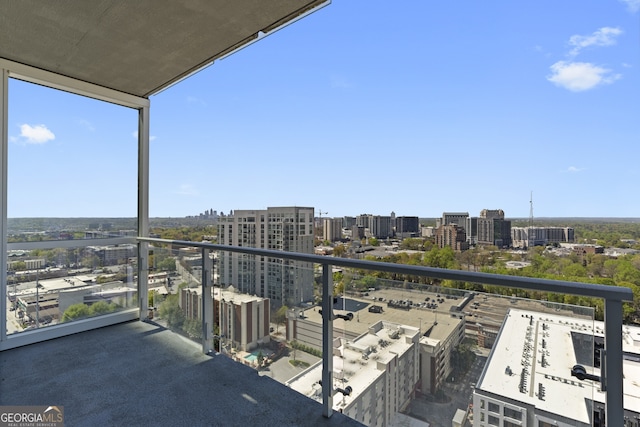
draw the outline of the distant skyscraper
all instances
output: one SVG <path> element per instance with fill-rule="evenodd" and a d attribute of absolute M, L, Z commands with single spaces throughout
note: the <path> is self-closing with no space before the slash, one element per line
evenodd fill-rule
<path fill-rule="evenodd" d="M 411 237 L 417 237 L 420 231 L 419 218 L 416 216 L 400 216 L 395 218 L 395 233 L 396 237 L 400 238 Z"/>
<path fill-rule="evenodd" d="M 448 225 L 442 225 L 436 229 L 436 243 L 439 248 L 443 248 L 446 246 L 450 246 L 456 251 L 462 251 L 468 249 L 469 246 L 466 240 L 466 234 L 463 227 L 459 226 L 456 224 L 450 224 Z"/>
<path fill-rule="evenodd" d="M 323 218 L 323 239 L 330 242 L 337 241 L 342 239 L 342 230 L 343 218 Z"/>
<path fill-rule="evenodd" d="M 241 292 L 255 295 L 270 299 L 274 308 L 283 305 L 294 306 L 313 299 L 313 265 L 310 263 L 226 252 L 221 252 L 219 259 L 219 271 L 220 283 L 225 286 L 232 285 Z M 220 218 L 218 224 L 219 244 L 260 248 L 313 254 L 313 235 L 314 207 L 270 207 L 265 210 L 236 210 L 232 215 Z"/>

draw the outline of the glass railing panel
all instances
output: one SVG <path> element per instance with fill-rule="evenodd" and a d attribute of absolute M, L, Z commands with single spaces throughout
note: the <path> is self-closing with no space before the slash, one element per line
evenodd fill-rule
<path fill-rule="evenodd" d="M 170 329 L 200 343 L 202 339 L 202 319 L 201 315 L 202 305 L 202 254 L 200 248 L 192 247 L 172 247 L 164 245 L 151 245 L 149 251 L 148 296 L 149 318 Z"/>
<path fill-rule="evenodd" d="M 545 423 L 561 422 L 565 425 L 600 424 L 605 414 L 605 397 L 599 382 L 604 332 L 602 301 L 556 293 L 523 291 L 506 286 L 474 284 L 377 271 L 337 267 L 329 268 L 332 296 L 329 303 L 333 316 L 329 356 L 322 358 L 323 342 L 323 266 L 318 264 L 312 269 L 258 256 L 215 250 L 213 256 L 214 350 L 254 369 L 319 402 L 323 402 L 322 382 L 325 362 L 330 363 L 334 391 L 331 408 L 367 425 L 391 424 L 399 413 L 442 426 L 461 414 L 476 425 L 522 425 L 532 417 Z M 202 276 L 191 271 L 194 278 L 173 284 L 197 295 Z M 184 255 L 174 248 L 164 258 L 179 266 Z M 295 287 L 297 282 L 303 287 L 310 282 L 312 297 L 298 299 L 308 291 Z M 201 261 L 199 249 L 191 249 L 196 254 L 194 265 Z M 178 307 L 184 312 L 186 306 L 176 297 Z M 155 272 L 161 257 L 157 257 L 152 268 Z M 269 297 L 277 283 L 282 286 Z M 572 407 L 572 414 L 566 414 L 565 407 Z M 154 257 L 161 252 L 154 247 Z"/>
<path fill-rule="evenodd" d="M 76 248 L 54 248 L 12 251 L 8 254 L 7 299 L 7 334 L 12 334 L 97 316 L 137 307 L 137 244 L 123 244 L 108 246 L 91 246 Z"/>
<path fill-rule="evenodd" d="M 580 416 L 589 420 L 596 416 L 585 402 L 596 402 L 604 396 L 592 381 L 582 381 L 571 375 L 571 366 L 582 363 L 588 373 L 599 374 L 598 349 L 602 341 L 603 325 L 594 321 L 594 308 L 478 292 L 479 286 L 470 286 L 468 291 L 405 280 L 379 279 L 379 273 L 360 274 L 343 269 L 334 269 L 333 373 L 334 389 L 333 409 L 368 425 L 378 425 L 391 422 L 392 414 L 401 413 L 439 425 L 452 420 L 460 409 L 468 419 L 481 416 L 484 425 L 492 425 L 497 419 L 519 425 L 531 410 L 550 414 L 549 419 L 563 419 L 562 396 L 575 400 L 578 390 L 581 396 L 574 403 L 582 404 Z M 305 333 L 290 338 L 299 342 L 310 341 L 310 330 L 320 331 L 322 319 L 317 306 L 301 308 L 291 329 Z M 321 380 L 321 364 L 286 382 L 296 390 L 321 402 Z M 478 402 L 484 399 L 484 410 L 474 407 L 474 391 Z M 481 397 L 503 392 L 504 400 Z M 551 300 L 560 296 L 544 295 Z M 348 396 L 340 390 L 351 391 Z"/>

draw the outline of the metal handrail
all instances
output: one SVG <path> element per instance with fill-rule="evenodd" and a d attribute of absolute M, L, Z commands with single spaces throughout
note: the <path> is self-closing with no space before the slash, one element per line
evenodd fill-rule
<path fill-rule="evenodd" d="M 633 294 L 631 289 L 625 287 L 533 278 L 456 270 L 382 262 L 357 260 L 291 252 L 207 243 L 144 237 L 138 237 L 138 241 L 144 244 L 155 243 L 166 245 L 197 247 L 203 249 L 203 255 L 207 251 L 223 251 L 314 263 L 322 265 L 322 279 L 323 297 L 322 301 L 323 335 L 323 364 L 322 381 L 326 386 L 322 386 L 323 406 L 323 416 L 330 417 L 333 410 L 333 393 L 331 345 L 333 340 L 332 315 L 333 286 L 330 266 L 336 266 L 379 271 L 409 275 L 492 285 L 504 287 L 600 298 L 604 300 L 605 346 L 605 355 L 603 372 L 607 377 L 602 389 L 606 394 L 606 417 L 608 425 L 624 425 L 622 362 L 622 325 L 623 316 L 622 305 L 623 301 L 633 301 Z M 203 350 L 210 347 L 203 342 Z M 211 272 L 206 267 L 202 270 Z M 205 338 L 209 335 L 205 330 Z"/>
<path fill-rule="evenodd" d="M 198 242 L 139 237 L 138 241 L 194 247 L 277 258 L 359 269 L 381 271 L 409 275 L 492 285 L 538 291 L 561 293 L 583 296 L 587 296 L 618 301 L 633 301 L 633 293 L 629 288 L 606 285 L 533 278 L 457 270 L 383 262 L 330 257 L 321 255 L 287 252 L 277 250 L 263 249 Z"/>

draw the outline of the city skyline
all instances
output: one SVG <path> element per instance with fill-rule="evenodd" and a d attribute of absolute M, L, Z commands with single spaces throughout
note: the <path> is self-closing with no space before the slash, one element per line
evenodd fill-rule
<path fill-rule="evenodd" d="M 464 211 L 474 215 L 482 209 L 502 208 L 512 218 L 528 218 L 532 191 L 535 217 L 639 217 L 640 203 L 634 199 L 640 131 L 636 123 L 640 90 L 638 67 L 640 2 L 612 0 L 595 3 L 573 1 L 514 4 L 507 2 L 467 5 L 415 3 L 411 10 L 385 4 L 338 1 L 221 61 L 151 98 L 149 217 L 186 217 L 210 205 L 224 211 L 279 206 L 312 206 L 330 218 L 366 212 L 436 218 L 444 211 Z M 136 114 L 132 111 L 13 80 L 10 84 L 8 211 L 10 217 L 135 217 L 137 182 Z"/>

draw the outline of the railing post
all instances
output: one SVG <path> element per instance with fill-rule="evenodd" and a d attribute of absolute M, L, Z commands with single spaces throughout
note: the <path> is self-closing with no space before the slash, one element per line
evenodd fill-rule
<path fill-rule="evenodd" d="M 605 362 L 603 367 L 606 381 L 605 385 L 606 387 L 606 426 L 624 426 L 623 377 L 622 330 L 623 313 L 622 302 L 618 300 L 605 299 L 604 303 L 605 341 Z"/>
<path fill-rule="evenodd" d="M 149 264 L 148 266 L 149 258 L 149 246 L 148 242 L 139 242 L 138 245 L 138 272 L 137 270 L 138 278 L 139 316 L 140 320 L 146 320 L 148 317 L 148 286 Z"/>
<path fill-rule="evenodd" d="M 322 346 L 322 358 L 323 362 L 322 375 L 323 416 L 327 418 L 331 417 L 333 410 L 333 381 L 332 377 L 333 361 L 333 328 L 332 324 L 333 302 L 333 291 L 331 270 L 331 266 L 327 264 L 322 264 L 322 335 L 323 339 Z"/>
<path fill-rule="evenodd" d="M 212 267 L 213 263 L 210 254 L 210 250 L 202 247 L 202 282 L 202 309 L 202 345 L 203 353 L 207 354 L 213 351 L 213 334 L 214 322 L 213 307 L 214 303 L 213 298 L 213 289 L 212 282 L 213 274 Z"/>

